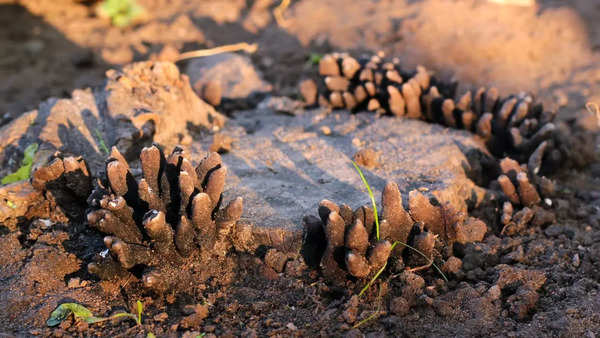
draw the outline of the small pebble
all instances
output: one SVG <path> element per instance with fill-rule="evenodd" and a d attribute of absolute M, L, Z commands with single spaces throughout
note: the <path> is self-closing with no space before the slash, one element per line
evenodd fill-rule
<path fill-rule="evenodd" d="M 499 286 L 497 285 L 493 285 L 493 286 L 489 288 L 487 292 L 487 296 L 492 300 L 496 300 L 500 298 L 501 294 L 501 290 Z"/>
<path fill-rule="evenodd" d="M 568 95 L 562 90 L 558 89 L 556 90 L 555 90 L 553 94 L 558 106 L 561 107 L 563 107 L 567 105 L 569 100 L 568 97 Z"/>
<path fill-rule="evenodd" d="M 166 320 L 168 318 L 168 314 L 165 312 L 161 312 L 153 317 L 154 320 L 158 322 L 162 322 Z"/>
<path fill-rule="evenodd" d="M 320 131 L 324 134 L 322 135 L 326 135 L 326 136 L 331 134 L 331 129 L 327 126 L 322 126 L 320 129 Z"/>
<path fill-rule="evenodd" d="M 68 287 L 71 288 L 77 288 L 81 286 L 80 278 L 77 277 L 69 279 L 68 283 Z"/>
<path fill-rule="evenodd" d="M 370 168 L 375 168 L 379 166 L 379 157 L 378 153 L 374 150 L 370 148 L 361 149 L 353 156 L 353 160 L 358 164 L 365 167 Z"/>
<path fill-rule="evenodd" d="M 575 254 L 573 257 L 572 261 L 572 265 L 577 268 L 578 267 L 580 266 L 580 258 L 578 254 Z"/>

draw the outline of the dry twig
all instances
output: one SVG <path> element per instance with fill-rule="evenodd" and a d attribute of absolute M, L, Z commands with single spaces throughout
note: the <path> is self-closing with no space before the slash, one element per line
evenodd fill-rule
<path fill-rule="evenodd" d="M 214 55 L 222 53 L 240 51 L 244 51 L 248 53 L 254 53 L 258 49 L 258 45 L 256 43 L 250 44 L 243 42 L 241 43 L 231 44 L 208 49 L 204 49 L 187 52 L 181 54 L 177 59 L 177 61 L 207 56 Z"/>

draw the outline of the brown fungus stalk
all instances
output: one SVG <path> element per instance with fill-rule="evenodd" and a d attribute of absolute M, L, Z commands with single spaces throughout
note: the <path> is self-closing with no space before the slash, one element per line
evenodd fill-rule
<path fill-rule="evenodd" d="M 542 142 L 530 157 L 526 164 L 520 164 L 516 161 L 508 157 L 501 160 L 500 163 L 501 174 L 497 179 L 497 183 L 504 197 L 502 207 L 502 211 L 500 221 L 503 227 L 501 233 L 510 235 L 522 231 L 530 224 L 537 226 L 543 226 L 554 222 L 555 218 L 553 213 L 543 208 L 543 206 L 550 207 L 552 202 L 550 198 L 554 195 L 555 187 L 554 182 L 544 176 L 539 174 L 545 150 L 547 146 L 547 142 Z"/>
<path fill-rule="evenodd" d="M 87 214 L 87 220 L 91 226 L 108 235 L 103 240 L 109 252 L 97 257 L 95 262 L 88 264 L 88 270 L 103 279 L 108 279 L 125 274 L 129 271 L 142 271 L 142 280 L 145 287 L 161 292 L 173 287 L 180 281 L 187 265 L 205 264 L 217 257 L 224 257 L 230 247 L 229 237 L 242 214 L 242 198 L 236 198 L 222 208 L 222 194 L 225 182 L 226 170 L 218 153 L 210 153 L 196 168 L 185 157 L 182 149 L 177 146 L 167 158 L 156 145 L 142 149 L 140 156 L 142 177 L 137 180 L 122 155 L 114 147 L 106 164 L 106 181 L 96 187 L 88 199 L 90 209 Z"/>
<path fill-rule="evenodd" d="M 88 166 L 82 157 L 65 156 L 57 152 L 50 157 L 45 165 L 41 166 L 34 171 L 31 178 L 32 186 L 36 189 L 45 193 L 46 198 L 54 201 L 71 220 L 82 221 L 86 204 L 86 200 L 92 190 L 92 180 Z"/>
<path fill-rule="evenodd" d="M 487 230 L 486 224 L 478 219 L 466 216 L 464 212 L 457 212 L 449 205 L 435 205 L 417 189 L 409 193 L 409 210 L 404 208 L 400 191 L 395 183 L 389 181 L 383 190 L 381 203 L 384 208 L 379 216 L 379 238 L 377 238 L 377 227 L 373 210 L 366 205 L 353 210 L 345 204 L 338 205 L 328 200 L 321 201 L 318 210 L 319 217 L 309 216 L 305 218 L 305 233 L 303 247 L 303 253 L 308 264 L 320 268 L 327 279 L 336 282 L 343 282 L 349 277 L 363 279 L 376 273 L 393 256 L 400 260 L 411 270 L 417 270 L 431 266 L 434 259 L 441 258 L 442 254 L 450 256 L 452 243 L 457 242 L 463 243 L 481 241 Z"/>

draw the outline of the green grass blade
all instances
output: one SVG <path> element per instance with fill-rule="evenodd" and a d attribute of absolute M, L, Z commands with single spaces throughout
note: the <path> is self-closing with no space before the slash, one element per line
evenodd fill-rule
<path fill-rule="evenodd" d="M 137 324 L 140 325 L 141 325 L 141 322 L 143 310 L 143 303 L 139 300 L 137 300 Z"/>
<path fill-rule="evenodd" d="M 419 250 L 405 243 L 398 241 L 393 244 L 400 244 L 407 247 L 412 250 L 414 251 L 426 259 L 440 274 L 446 282 L 450 282 L 449 281 L 445 275 L 438 266 L 434 263 L 432 259 L 428 257 L 423 253 Z"/>
<path fill-rule="evenodd" d="M 400 244 L 416 252 L 427 260 L 440 274 L 446 282 L 450 282 L 445 275 L 437 265 L 432 260 L 419 250 L 405 243 L 399 241 L 395 241 L 391 247 L 391 252 L 399 244 Z M 378 278 L 383 271 L 384 271 L 387 266 L 387 261 L 378 271 L 374 276 L 361 290 L 358 297 L 360 297 L 365 293 Z"/>
<path fill-rule="evenodd" d="M 378 241 L 380 238 L 379 228 L 378 213 L 375 199 L 372 191 L 369 184 L 368 183 L 357 163 L 353 161 L 351 161 L 355 168 L 359 174 L 367 190 L 372 203 L 374 215 L 376 226 L 376 237 Z"/>
<path fill-rule="evenodd" d="M 370 315 L 353 326 L 355 329 L 363 325 L 373 319 L 377 317 L 381 312 L 381 300 L 382 288 L 380 287 L 377 299 L 378 300 L 377 307 L 373 314 Z"/>
<path fill-rule="evenodd" d="M 97 137 L 99 148 L 106 154 L 104 155 L 108 155 L 110 152 L 104 141 L 104 139 L 102 135 L 98 129 L 97 128 L 94 131 L 95 133 L 96 139 Z"/>
<path fill-rule="evenodd" d="M 377 208 L 374 196 L 369 184 L 368 183 L 357 163 L 353 161 L 351 161 L 354 166 L 367 190 L 372 203 L 376 229 L 376 237 L 378 241 L 380 238 L 379 228 L 378 213 Z M 395 248 L 398 243 L 414 251 L 426 259 L 440 274 L 447 283 L 448 279 L 438 266 L 428 257 L 423 253 L 417 249 L 405 243 L 397 241 L 392 244 L 391 251 Z M 387 266 L 387 261 L 377 272 L 374 276 L 361 290 L 359 294 L 359 297 L 363 295 L 365 291 L 369 289 L 371 286 L 377 279 Z"/>

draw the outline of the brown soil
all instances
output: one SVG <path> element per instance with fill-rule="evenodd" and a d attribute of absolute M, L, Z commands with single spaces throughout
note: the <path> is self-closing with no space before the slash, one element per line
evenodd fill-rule
<path fill-rule="evenodd" d="M 193 332 L 221 336 L 556 336 L 594 336 L 600 333 L 600 168 L 597 161 L 584 170 L 563 172 L 558 179 L 557 223 L 544 229 L 534 228 L 524 235 L 507 237 L 489 232 L 484 242 L 456 248 L 463 267 L 447 265 L 450 283 L 444 283 L 434 269 L 414 274 L 402 272 L 387 274 L 360 299 L 356 295 L 363 284 L 350 282 L 344 288 L 332 286 L 297 260 L 287 261 L 282 274 L 280 260 L 267 255 L 232 254 L 219 277 L 203 281 L 187 293 L 156 295 L 140 289 L 138 283 L 117 284 L 99 281 L 84 268 L 92 255 L 103 247 L 101 234 L 78 223 L 48 225 L 42 221 L 22 222 L 17 233 L 0 226 L 0 335 L 89 336 L 144 336 L 151 331 L 158 336 L 193 336 Z M 297 82 L 307 73 L 315 70 L 307 62 L 309 54 L 339 50 L 384 50 L 402 58 L 408 67 L 420 64 L 473 86 L 494 84 L 504 93 L 528 89 L 559 110 L 561 119 L 582 115 L 586 101 L 600 102 L 600 57 L 600 6 L 589 0 L 541 0 L 539 9 L 489 5 L 481 1 L 388 0 L 384 1 L 295 0 L 286 14 L 290 24 L 285 28 L 277 27 L 270 14 L 277 1 L 212 0 L 199 2 L 138 0 L 150 13 L 146 22 L 121 30 L 94 15 L 94 1 L 56 0 L 0 0 L 0 118 L 0 125 L 50 97 L 64 97 L 73 89 L 102 84 L 105 70 L 139 60 L 169 58 L 168 49 L 187 50 L 243 41 L 257 42 L 261 48 L 251 58 L 278 94 L 297 95 Z M 123 309 L 133 312 L 136 299 L 145 304 L 143 326 L 128 320 L 89 325 L 69 319 L 55 329 L 46 328 L 45 321 L 56 305 L 69 300 L 87 305 L 97 315 L 106 316 Z M 362 320 L 375 313 L 374 318 L 353 329 Z"/>

